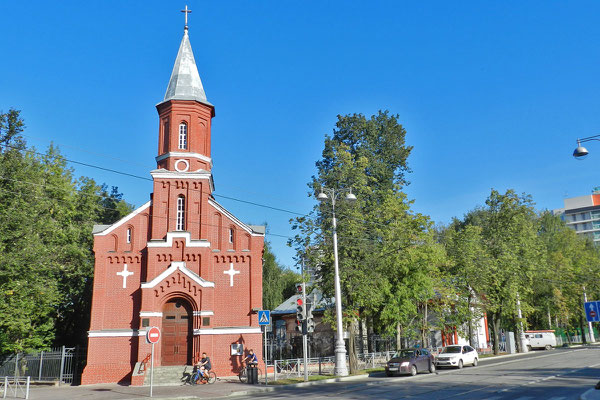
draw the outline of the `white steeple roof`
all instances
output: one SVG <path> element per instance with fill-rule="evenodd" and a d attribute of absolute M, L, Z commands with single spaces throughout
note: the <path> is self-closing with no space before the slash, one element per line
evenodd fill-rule
<path fill-rule="evenodd" d="M 212 106 L 207 100 L 197 68 L 189 39 L 187 25 L 184 30 L 184 34 L 180 46 L 163 102 L 170 100 L 194 100 Z"/>

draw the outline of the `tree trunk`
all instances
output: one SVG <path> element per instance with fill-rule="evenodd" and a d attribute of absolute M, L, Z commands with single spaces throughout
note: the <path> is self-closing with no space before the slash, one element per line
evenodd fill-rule
<path fill-rule="evenodd" d="M 401 323 L 397 323 L 396 332 L 396 350 L 399 350 L 403 348 L 402 343 L 402 328 L 400 324 Z"/>
<path fill-rule="evenodd" d="M 368 352 L 372 353 L 377 351 L 374 348 L 372 339 L 374 334 L 373 329 L 373 320 L 372 316 L 367 316 L 366 320 L 367 328 L 367 334 L 368 342 L 367 344 Z"/>
<path fill-rule="evenodd" d="M 517 319 L 512 320 L 514 324 L 515 338 L 515 342 L 517 350 L 517 353 L 523 353 L 524 351 L 525 350 L 521 348 L 521 344 L 520 335 L 521 335 L 520 324 Z"/>
<path fill-rule="evenodd" d="M 359 326 L 359 351 L 361 354 L 365 353 L 364 344 L 364 331 L 363 327 L 364 321 L 362 317 L 363 316 L 361 316 L 358 321 Z"/>
<path fill-rule="evenodd" d="M 423 318 L 422 339 L 422 347 L 427 349 L 428 345 L 428 326 L 427 322 L 428 316 L 428 306 L 427 301 L 424 302 L 423 313 Z"/>
<path fill-rule="evenodd" d="M 494 353 L 495 355 L 499 355 L 499 343 L 500 317 L 496 313 L 492 313 L 491 315 L 492 319 L 492 326 L 493 336 L 494 344 L 493 342 Z"/>
<path fill-rule="evenodd" d="M 473 342 L 473 318 L 471 314 L 471 301 L 472 297 L 469 293 L 468 300 L 468 305 L 467 303 L 468 309 L 468 319 L 469 317 L 468 324 L 468 328 L 469 344 L 471 347 L 475 347 L 474 343 Z"/>
<path fill-rule="evenodd" d="M 349 328 L 349 346 L 348 350 L 349 358 L 349 362 L 350 374 L 354 374 L 358 369 L 358 362 L 356 352 L 356 333 L 357 323 L 355 319 L 352 319 Z"/>
<path fill-rule="evenodd" d="M 580 313 L 579 318 L 579 322 L 581 333 L 582 338 L 582 342 L 583 344 L 587 344 L 587 339 L 585 335 L 584 324 L 583 317 L 582 313 Z"/>

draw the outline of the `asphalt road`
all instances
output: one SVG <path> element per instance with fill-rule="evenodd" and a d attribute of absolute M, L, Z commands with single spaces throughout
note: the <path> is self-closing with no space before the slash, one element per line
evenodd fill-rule
<path fill-rule="evenodd" d="M 558 349 L 550 351 L 538 351 L 512 358 L 507 358 L 482 360 L 478 367 L 466 367 L 461 370 L 441 370 L 434 374 L 423 373 L 413 377 L 395 377 L 375 376 L 355 381 L 317 385 L 306 387 L 285 388 L 271 393 L 254 394 L 246 399 L 284 399 L 301 397 L 305 399 L 431 399 L 487 399 L 491 400 L 512 399 L 525 400 L 542 399 L 553 400 L 578 399 L 581 394 L 596 384 L 600 378 L 600 348 L 591 347 L 574 349 Z"/>

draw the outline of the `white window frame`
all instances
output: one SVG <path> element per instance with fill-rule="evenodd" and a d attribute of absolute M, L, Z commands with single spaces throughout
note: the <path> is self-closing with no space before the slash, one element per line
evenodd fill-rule
<path fill-rule="evenodd" d="M 185 197 L 180 195 L 177 199 L 177 203 L 176 224 L 176 230 L 179 231 L 184 231 L 185 229 Z"/>
<path fill-rule="evenodd" d="M 181 149 L 187 149 L 187 139 L 188 127 L 186 122 L 182 122 L 179 126 L 179 141 L 178 148 Z"/>

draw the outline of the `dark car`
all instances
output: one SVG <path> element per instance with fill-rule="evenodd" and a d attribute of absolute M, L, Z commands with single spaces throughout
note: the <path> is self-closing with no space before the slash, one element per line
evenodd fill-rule
<path fill-rule="evenodd" d="M 428 371 L 431 373 L 435 372 L 435 364 L 433 355 L 426 349 L 406 349 L 398 351 L 388 362 L 385 368 L 387 377 L 398 374 L 409 374 L 413 376 L 422 371 Z"/>

